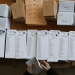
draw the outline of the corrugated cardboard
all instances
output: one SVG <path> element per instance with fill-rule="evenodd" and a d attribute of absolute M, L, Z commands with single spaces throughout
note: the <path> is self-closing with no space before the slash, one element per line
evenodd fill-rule
<path fill-rule="evenodd" d="M 20 2 L 24 2 L 25 4 L 25 0 L 16 0 L 16 3 Z"/>
<path fill-rule="evenodd" d="M 43 3 L 43 17 L 44 15 L 46 19 L 56 19 L 57 11 L 57 5 L 56 0 L 44 0 Z"/>
<path fill-rule="evenodd" d="M 25 4 L 26 2 L 26 24 L 28 24 L 30 26 L 43 25 L 47 25 L 47 23 L 44 17 L 43 16 L 43 0 L 26 0 Z"/>
<path fill-rule="evenodd" d="M 25 7 L 24 2 L 21 2 L 17 3 L 13 3 L 11 6 L 12 13 L 13 17 L 13 19 L 19 22 L 25 22 Z"/>

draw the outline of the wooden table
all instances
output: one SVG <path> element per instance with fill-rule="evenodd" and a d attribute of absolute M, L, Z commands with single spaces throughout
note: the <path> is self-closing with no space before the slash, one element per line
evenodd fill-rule
<path fill-rule="evenodd" d="M 50 21 L 47 26 L 28 26 L 23 23 L 17 23 L 12 20 L 11 21 L 11 29 L 22 30 L 32 29 L 45 30 L 43 29 L 47 30 L 51 30 L 50 29 L 54 30 L 58 30 L 65 31 L 75 30 L 75 26 L 58 26 L 56 21 Z M 11 65 L 15 67 L 24 67 L 25 64 L 25 60 L 16 60 L 12 59 L 14 60 L 8 59 L 0 59 L 0 66 L 8 65 L 9 67 Z M 51 65 L 56 68 L 70 68 L 71 64 L 72 63 L 64 63 L 66 64 L 62 63 L 64 64 L 59 63 L 61 64 L 57 63 L 56 64 L 54 63 Z M 16 0 L 0 0 L 1 5 L 2 4 L 6 4 L 11 5 L 11 4 L 16 2 Z M 57 1 L 58 3 L 58 0 Z"/>

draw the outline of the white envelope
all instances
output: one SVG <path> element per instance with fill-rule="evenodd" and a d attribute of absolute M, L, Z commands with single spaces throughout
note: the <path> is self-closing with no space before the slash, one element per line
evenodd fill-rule
<path fill-rule="evenodd" d="M 0 30 L 10 29 L 10 19 L 8 18 L 0 18 Z"/>
<path fill-rule="evenodd" d="M 59 3 L 59 12 L 74 12 L 74 3 L 75 5 L 74 1 L 69 0 L 71 1 L 65 0 L 61 1 Z"/>
<path fill-rule="evenodd" d="M 0 16 L 6 18 L 11 16 L 11 12 L 10 7 L 6 4 L 0 4 Z"/>
<path fill-rule="evenodd" d="M 74 22 L 74 13 L 72 12 L 58 12 L 57 19 L 57 25 L 62 25 L 73 26 Z"/>
<path fill-rule="evenodd" d="M 29 66 L 29 67 L 33 65 L 34 65 L 33 69 L 32 70 L 34 74 L 37 74 L 41 72 L 42 70 L 43 72 L 43 69 L 40 65 L 39 61 L 34 57 L 35 58 L 33 58 L 25 63 Z"/>

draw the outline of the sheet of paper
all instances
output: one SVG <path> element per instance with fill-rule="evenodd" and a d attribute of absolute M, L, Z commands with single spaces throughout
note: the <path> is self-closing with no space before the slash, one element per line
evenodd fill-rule
<path fill-rule="evenodd" d="M 7 30 L 6 45 L 5 58 L 15 58 L 15 52 L 16 40 L 16 30 Z"/>
<path fill-rule="evenodd" d="M 49 44 L 48 48 L 49 46 L 48 53 L 48 57 L 47 61 L 50 62 L 58 62 L 58 56 L 59 52 L 58 54 L 59 48 L 59 34 L 52 31 L 49 31 L 48 42 L 49 40 L 48 46 Z"/>
<path fill-rule="evenodd" d="M 74 22 L 74 13 L 72 12 L 58 12 L 57 19 L 57 25 L 69 25 L 73 26 Z"/>
<path fill-rule="evenodd" d="M 46 30 L 40 30 L 42 31 L 38 31 L 37 34 L 37 53 L 36 51 L 37 55 L 36 53 L 36 59 L 39 60 L 47 60 L 48 54 L 48 31 Z"/>
<path fill-rule="evenodd" d="M 18 59 L 25 59 L 26 57 L 26 31 L 17 31 L 16 34 L 16 47 L 15 56 L 16 54 L 15 58 Z"/>
<path fill-rule="evenodd" d="M 34 65 L 34 66 L 32 70 L 34 74 L 37 74 L 41 72 L 42 70 L 43 72 L 42 66 L 41 68 L 40 64 L 38 60 L 35 59 L 37 58 L 33 58 L 25 63 L 29 66 Z"/>
<path fill-rule="evenodd" d="M 75 31 L 70 31 L 69 34 L 69 47 L 68 56 L 68 60 L 75 61 Z"/>
<path fill-rule="evenodd" d="M 8 18 L 0 18 L 0 30 L 10 29 L 10 19 Z"/>
<path fill-rule="evenodd" d="M 59 43 L 60 41 L 59 45 L 60 43 L 59 50 L 59 60 L 63 60 L 61 61 L 65 60 L 68 60 L 68 50 L 69 50 L 68 46 L 69 40 L 68 42 L 69 38 L 69 33 L 67 32 L 60 32 L 59 37 Z"/>
<path fill-rule="evenodd" d="M 74 12 L 74 1 L 69 0 L 71 1 L 64 0 L 66 1 L 60 1 L 59 4 L 59 12 Z"/>
<path fill-rule="evenodd" d="M 6 31 L 2 32 L 4 33 L 0 33 L 0 58 L 4 58 L 4 54 L 5 44 L 5 39 Z"/>
<path fill-rule="evenodd" d="M 33 59 L 31 58 L 36 57 L 37 44 L 37 30 L 28 30 L 27 33 L 27 46 L 26 55 L 26 59 Z"/>

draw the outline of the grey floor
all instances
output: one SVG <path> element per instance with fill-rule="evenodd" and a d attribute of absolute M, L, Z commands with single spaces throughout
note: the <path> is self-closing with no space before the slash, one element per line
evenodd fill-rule
<path fill-rule="evenodd" d="M 14 68 L 11 66 L 0 66 L 0 75 L 24 75 L 22 74 L 26 71 L 26 67 L 24 68 Z M 59 74 L 60 75 L 75 75 L 75 68 L 70 68 L 72 69 L 56 69 L 56 70 Z M 43 73 L 37 74 L 40 75 L 46 75 L 45 71 L 41 72 Z"/>

